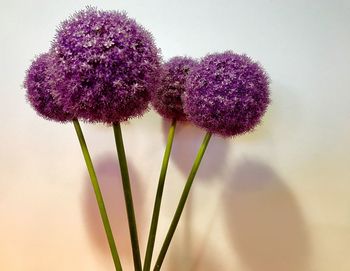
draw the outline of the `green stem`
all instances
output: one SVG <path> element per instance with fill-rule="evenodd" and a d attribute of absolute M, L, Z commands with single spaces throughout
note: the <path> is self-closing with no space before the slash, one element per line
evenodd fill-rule
<path fill-rule="evenodd" d="M 118 155 L 121 174 L 124 194 L 128 220 L 130 234 L 132 247 L 135 271 L 142 271 L 142 267 L 141 260 L 139 245 L 137 230 L 136 221 L 131 188 L 126 157 L 124 148 L 122 135 L 121 128 L 119 123 L 115 123 L 113 126 L 114 133 L 116 146 Z"/>
<path fill-rule="evenodd" d="M 150 229 L 149 234 L 145 258 L 143 271 L 149 271 L 151 267 L 151 264 L 154 246 L 159 217 L 164 186 L 168 165 L 173 142 L 176 125 L 176 120 L 173 120 L 171 126 L 169 130 L 166 148 L 164 154 L 161 169 L 158 185 L 154 206 Z"/>
<path fill-rule="evenodd" d="M 82 151 L 86 164 L 94 191 L 98 205 L 100 213 L 103 223 L 106 234 L 113 259 L 116 271 L 122 271 L 122 267 L 121 264 L 115 243 L 113 235 L 109 221 L 106 210 L 101 191 L 99 185 L 97 177 L 94 169 L 90 155 L 85 141 L 84 136 L 79 123 L 78 120 L 73 120 L 73 122 L 79 141 Z"/>
<path fill-rule="evenodd" d="M 185 186 L 178 205 L 174 216 L 163 244 L 155 266 L 153 270 L 155 271 L 159 271 L 163 262 L 171 241 L 174 234 L 182 213 L 192 185 L 194 179 L 200 165 L 202 159 L 212 134 L 208 132 L 205 136 L 198 152 Z"/>

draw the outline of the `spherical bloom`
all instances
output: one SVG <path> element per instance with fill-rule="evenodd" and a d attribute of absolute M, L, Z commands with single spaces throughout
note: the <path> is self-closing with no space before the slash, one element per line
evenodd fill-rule
<path fill-rule="evenodd" d="M 124 13 L 113 11 L 100 11 L 93 8 L 88 8 L 77 13 L 69 19 L 62 23 L 53 42 L 52 50 L 56 57 L 54 65 L 57 72 L 57 86 L 54 92 L 55 98 L 63 106 L 65 110 L 89 121 L 99 121 L 107 123 L 121 122 L 135 116 L 139 116 L 147 110 L 151 95 L 158 83 L 161 63 L 159 51 L 155 45 L 151 34 Z"/>
<path fill-rule="evenodd" d="M 163 73 L 162 73 L 160 86 L 155 92 L 152 98 L 152 104 L 156 111 L 161 115 L 166 118 L 171 119 L 182 120 L 186 120 L 186 115 L 183 110 L 182 96 L 185 91 L 185 85 L 187 77 L 190 71 L 198 62 L 188 57 L 175 57 L 166 62 L 163 66 Z"/>
<path fill-rule="evenodd" d="M 187 89 L 184 98 L 184 108 L 189 120 L 210 132 L 219 134 L 223 136 L 233 136 L 250 131 L 260 122 L 261 118 L 264 114 L 270 101 L 269 96 L 269 80 L 267 75 L 259 64 L 254 62 L 245 55 L 238 55 L 229 51 L 224 53 L 209 55 L 203 58 L 199 65 L 197 65 L 189 75 L 186 86 Z"/>
<path fill-rule="evenodd" d="M 54 82 L 54 74 L 51 68 L 52 57 L 49 53 L 45 53 L 36 58 L 31 65 L 27 72 L 25 80 L 24 85 L 27 91 L 26 95 L 27 99 L 40 116 L 44 117 L 44 118 L 61 122 L 69 121 L 73 119 L 73 115 L 68 113 L 63 110 L 62 106 L 58 105 L 54 100 L 52 93 Z"/>

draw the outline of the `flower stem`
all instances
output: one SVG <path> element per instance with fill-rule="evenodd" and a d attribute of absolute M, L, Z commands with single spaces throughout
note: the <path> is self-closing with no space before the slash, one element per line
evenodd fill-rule
<path fill-rule="evenodd" d="M 132 247 L 133 256 L 135 271 L 142 271 L 142 267 L 141 260 L 139 245 L 137 230 L 136 221 L 131 188 L 126 158 L 121 130 L 120 123 L 114 123 L 113 126 L 115 141 L 118 155 L 121 174 L 124 194 L 128 220 L 130 234 Z"/>
<path fill-rule="evenodd" d="M 153 252 L 156 235 L 161 204 L 164 187 L 165 181 L 169 160 L 173 142 L 176 125 L 176 120 L 173 120 L 169 130 L 166 148 L 164 153 L 158 185 L 154 206 L 150 229 L 149 234 L 145 258 L 143 271 L 150 271 Z"/>
<path fill-rule="evenodd" d="M 86 164 L 94 191 L 98 205 L 100 213 L 103 223 L 106 234 L 113 259 L 116 271 L 122 271 L 122 267 L 121 264 L 115 243 L 113 235 L 109 221 L 106 210 L 102 194 L 99 185 L 98 181 L 93 165 L 87 146 L 85 141 L 84 136 L 79 123 L 78 120 L 73 120 L 73 122 L 79 141 L 81 148 Z"/>
<path fill-rule="evenodd" d="M 174 234 L 182 213 L 192 185 L 193 181 L 195 177 L 208 144 L 212 134 L 208 132 L 205 136 L 198 152 L 185 186 L 178 205 L 174 216 L 163 244 L 159 255 L 153 270 L 155 271 L 159 271 L 163 262 L 171 241 Z"/>

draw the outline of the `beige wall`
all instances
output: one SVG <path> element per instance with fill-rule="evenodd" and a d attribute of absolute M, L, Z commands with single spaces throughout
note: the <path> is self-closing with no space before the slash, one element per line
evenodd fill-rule
<path fill-rule="evenodd" d="M 25 70 L 34 56 L 48 49 L 57 24 L 74 11 L 90 3 L 101 8 L 126 10 L 152 31 L 166 59 L 172 56 L 183 54 L 199 57 L 207 53 L 229 49 L 246 53 L 262 63 L 272 78 L 272 104 L 262 124 L 254 133 L 229 140 L 213 137 L 192 192 L 189 204 L 166 261 L 164 270 L 277 271 L 350 271 L 350 176 L 349 172 L 350 152 L 350 78 L 349 74 L 350 52 L 350 6 L 348 1 L 265 0 L 245 1 L 224 0 L 214 1 L 39 1 L 1 0 L 0 85 L 0 271 L 114 270 L 79 147 L 72 125 L 60 125 L 39 119 L 25 101 L 21 86 Z M 133 120 L 123 127 L 126 148 L 131 171 L 143 252 L 164 145 L 167 123 L 154 113 L 149 113 L 143 119 Z M 118 170 L 111 129 L 101 126 L 83 125 L 107 202 L 122 260 L 127 270 L 131 270 L 131 258 Z M 196 128 L 180 125 L 175 136 L 174 151 L 171 159 L 159 229 L 159 242 L 165 234 L 203 132 Z"/>

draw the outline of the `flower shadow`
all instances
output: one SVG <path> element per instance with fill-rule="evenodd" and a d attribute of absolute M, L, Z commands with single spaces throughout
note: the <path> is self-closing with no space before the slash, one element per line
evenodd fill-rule
<path fill-rule="evenodd" d="M 200 259 L 200 263 L 196 264 L 194 261 L 196 260 L 193 257 L 196 251 L 192 251 L 190 255 L 185 255 L 185 253 L 180 253 L 183 249 L 183 245 L 178 245 L 177 247 L 176 242 L 173 244 L 173 248 L 169 252 L 168 258 L 167 260 L 166 271 L 179 271 L 177 270 L 186 271 L 208 271 L 221 270 L 225 270 L 224 263 L 220 261 L 215 253 L 213 253 L 208 257 L 204 257 Z"/>
<path fill-rule="evenodd" d="M 310 253 L 310 248 L 308 235 L 302 215 L 296 200 L 291 192 L 271 167 L 260 162 L 251 160 L 244 162 L 238 165 L 233 172 L 232 179 L 224 190 L 222 199 L 224 207 L 226 224 L 229 236 L 234 250 L 237 254 L 242 264 L 252 271 L 299 271 L 308 270 L 308 260 Z"/>
<path fill-rule="evenodd" d="M 117 157 L 112 155 L 107 155 L 97 160 L 95 167 L 96 172 L 105 203 L 110 222 L 113 232 L 120 257 L 123 262 L 132 262 L 132 251 L 126 212 L 123 192 L 121 179 Z M 91 183 L 87 174 L 86 174 L 83 191 L 82 200 L 82 210 L 84 215 L 87 231 L 95 249 L 100 252 L 104 256 L 110 256 L 110 251 L 95 197 Z M 128 161 L 128 165 L 132 190 L 137 223 L 140 230 L 143 219 L 143 210 L 142 208 L 144 201 L 141 185 L 137 174 L 132 164 Z M 142 232 L 138 231 L 139 237 L 142 240 Z"/>
<path fill-rule="evenodd" d="M 197 127 L 190 123 L 184 122 L 177 122 L 172 151 L 170 158 L 183 175 L 187 176 L 189 173 L 205 134 L 205 131 Z M 226 161 L 225 163 L 229 150 L 229 140 L 217 136 L 213 136 L 209 145 L 206 151 L 205 158 L 202 162 L 196 177 L 199 181 L 210 181 L 219 174 L 221 169 L 225 167 Z M 162 124 L 163 138 L 166 143 L 169 128 L 171 123 L 163 118 Z"/>

